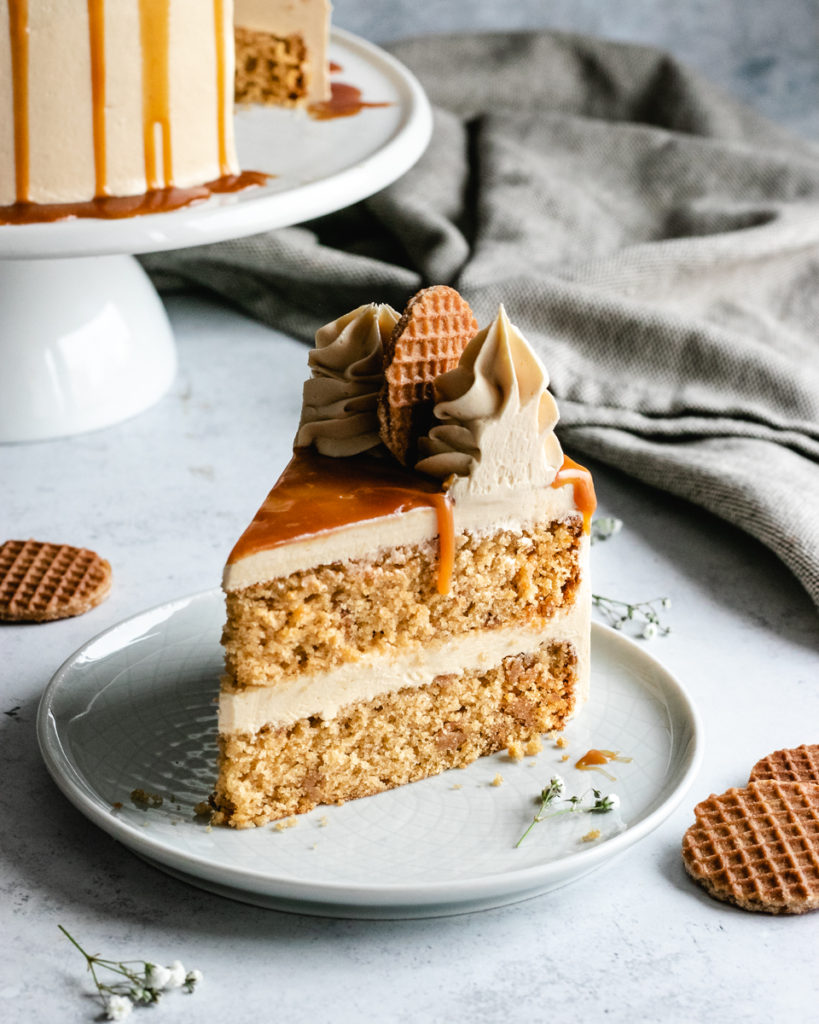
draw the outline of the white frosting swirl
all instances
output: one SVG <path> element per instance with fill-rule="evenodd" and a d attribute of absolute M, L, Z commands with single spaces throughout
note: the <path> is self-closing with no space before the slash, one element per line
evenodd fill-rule
<path fill-rule="evenodd" d="M 452 497 L 479 497 L 522 487 L 549 486 L 563 462 L 563 452 L 554 431 L 559 416 L 556 403 L 547 389 L 549 377 L 538 357 L 519 330 L 511 324 L 502 304 L 495 321 L 476 335 L 463 352 L 457 367 L 435 380 L 435 416 L 440 422 L 418 443 L 424 457 L 415 465 L 418 470 L 447 481 Z"/>
<path fill-rule="evenodd" d="M 307 358 L 313 376 L 304 383 L 302 413 L 294 447 L 314 446 L 322 454 L 334 457 L 345 457 L 371 450 L 380 444 L 377 405 L 378 394 L 383 382 L 383 351 L 385 343 L 399 319 L 399 315 L 390 305 L 363 305 L 319 329 L 315 337 L 315 347 Z"/>

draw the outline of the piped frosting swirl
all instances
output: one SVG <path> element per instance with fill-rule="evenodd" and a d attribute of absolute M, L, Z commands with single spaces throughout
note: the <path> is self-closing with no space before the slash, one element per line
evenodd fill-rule
<path fill-rule="evenodd" d="M 415 468 L 447 482 L 449 493 L 454 497 L 478 498 L 521 487 L 550 486 L 563 462 L 563 451 L 553 430 L 558 420 L 557 405 L 548 390 L 548 374 L 526 339 L 509 320 L 502 304 L 495 320 L 472 339 L 462 355 L 458 366 L 435 381 L 435 417 L 440 421 L 418 445 L 423 456 Z"/>
<path fill-rule="evenodd" d="M 388 304 L 363 305 L 319 329 L 308 360 L 313 376 L 304 383 L 302 415 L 294 447 L 314 446 L 321 454 L 333 457 L 347 457 L 377 448 L 380 444 L 377 410 L 378 393 L 383 381 L 383 352 L 385 343 L 399 319 L 399 314 Z"/>

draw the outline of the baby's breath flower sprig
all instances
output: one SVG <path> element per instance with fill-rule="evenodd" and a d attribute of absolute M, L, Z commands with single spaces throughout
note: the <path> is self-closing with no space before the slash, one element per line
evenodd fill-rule
<path fill-rule="evenodd" d="M 621 803 L 619 797 L 616 793 L 604 794 L 598 789 L 591 789 L 591 803 L 587 802 L 588 793 L 580 796 L 574 795 L 563 800 L 567 806 L 547 814 L 542 813 L 566 790 L 562 779 L 558 776 L 553 777 L 549 785 L 540 794 L 541 804 L 528 828 L 516 843 L 515 848 L 519 847 L 529 834 L 537 823 L 547 819 L 574 813 L 590 813 L 594 814 L 607 813 L 617 809 Z M 555 789 L 555 782 L 559 782 L 559 788 Z"/>
<path fill-rule="evenodd" d="M 202 973 L 197 970 L 187 971 L 178 959 L 165 967 L 148 960 L 115 961 L 89 954 L 62 925 L 58 925 L 59 929 L 86 959 L 87 967 L 93 979 L 107 1020 L 118 1021 L 125 1019 L 136 1005 L 157 1004 L 164 992 L 176 988 L 192 993 L 202 978 Z M 120 976 L 121 980 L 109 983 L 101 981 L 97 972 L 100 968 Z"/>
<path fill-rule="evenodd" d="M 588 813 L 606 813 L 616 809 L 620 806 L 620 801 L 619 797 L 616 793 L 604 794 L 598 789 L 592 789 L 594 800 L 593 804 L 585 809 Z"/>
<path fill-rule="evenodd" d="M 526 831 L 520 838 L 516 844 L 516 848 L 520 846 L 523 841 L 528 835 L 537 823 L 541 821 L 543 817 L 543 813 L 557 798 L 561 796 L 565 789 L 565 784 L 563 779 L 558 775 L 554 775 L 547 786 L 540 792 L 540 805 L 529 826 Z"/>
<path fill-rule="evenodd" d="M 615 629 L 621 629 L 630 622 L 640 628 L 639 636 L 645 639 L 650 639 L 658 635 L 668 635 L 672 627 L 662 622 L 660 609 L 667 609 L 672 606 L 669 597 L 660 597 L 645 601 L 631 603 L 596 594 L 592 594 L 592 604 L 601 611 Z"/>
<path fill-rule="evenodd" d="M 623 526 L 623 522 L 619 518 L 613 517 L 597 517 L 592 520 L 590 538 L 592 544 L 607 540 L 616 535 L 620 532 Z"/>

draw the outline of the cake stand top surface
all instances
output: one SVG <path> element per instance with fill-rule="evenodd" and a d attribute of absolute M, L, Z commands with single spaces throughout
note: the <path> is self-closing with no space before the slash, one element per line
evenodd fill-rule
<path fill-rule="evenodd" d="M 272 174 L 266 185 L 231 194 L 223 194 L 183 209 L 116 220 L 75 219 L 43 224 L 0 225 L 0 259 L 27 259 L 153 252 L 227 240 L 299 223 L 355 203 L 392 183 L 414 164 L 428 144 L 432 127 L 431 108 L 419 83 L 407 69 L 383 50 L 343 30 L 333 29 L 329 57 L 340 69 L 334 77 L 361 90 L 363 102 L 389 105 L 363 109 L 353 116 L 314 120 L 303 111 L 257 106 L 237 109 L 236 136 L 240 167 Z"/>

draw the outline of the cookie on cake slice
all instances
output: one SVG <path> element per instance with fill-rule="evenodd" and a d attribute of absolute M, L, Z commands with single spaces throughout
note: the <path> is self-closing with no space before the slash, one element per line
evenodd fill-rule
<path fill-rule="evenodd" d="M 384 356 L 384 383 L 379 395 L 378 411 L 383 443 L 401 464 L 410 465 L 418 438 L 426 433 L 433 421 L 434 385 L 437 378 L 456 367 L 467 344 L 478 332 L 478 324 L 467 302 L 451 287 L 439 285 L 420 291 L 411 299 L 385 345 Z"/>

